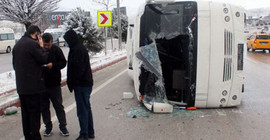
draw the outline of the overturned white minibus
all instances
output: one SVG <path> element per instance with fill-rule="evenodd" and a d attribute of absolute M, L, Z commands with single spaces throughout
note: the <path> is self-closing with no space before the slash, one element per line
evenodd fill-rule
<path fill-rule="evenodd" d="M 150 1 L 145 3 L 138 12 L 134 23 L 130 24 L 128 31 L 128 39 L 127 44 L 129 73 L 133 79 L 137 98 L 150 110 L 154 112 L 172 112 L 174 104 L 186 107 L 209 108 L 238 106 L 241 102 L 243 78 L 244 22 L 245 16 L 242 8 L 225 3 L 210 1 L 166 1 Z"/>

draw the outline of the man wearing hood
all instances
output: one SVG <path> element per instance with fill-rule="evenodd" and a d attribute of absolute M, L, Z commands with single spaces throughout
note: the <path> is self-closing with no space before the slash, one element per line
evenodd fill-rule
<path fill-rule="evenodd" d="M 74 90 L 76 104 L 77 110 L 77 114 L 79 122 L 80 128 L 80 132 L 79 137 L 75 140 L 88 140 L 88 138 L 95 138 L 94 133 L 93 119 L 92 114 L 90 102 L 90 97 L 92 90 L 93 83 L 92 74 L 88 52 L 85 47 L 81 42 L 78 37 L 78 36 L 75 31 L 71 29 L 71 30 L 67 31 L 64 36 L 65 41 L 68 43 L 70 49 L 68 57 L 67 76 L 67 84 L 70 91 L 71 92 Z"/>
<path fill-rule="evenodd" d="M 43 77 L 43 70 L 42 66 L 47 63 L 48 55 L 44 49 L 42 48 L 43 46 L 42 40 L 40 36 L 40 29 L 34 25 L 29 27 L 29 28 L 25 34 L 16 44 L 12 52 L 13 58 L 12 57 L 13 63 L 13 67 L 15 71 L 16 79 L 17 92 L 18 92 L 21 105 L 22 119 L 23 132 L 26 140 L 41 140 L 41 136 L 39 131 L 40 129 L 41 105 L 40 101 L 42 92 L 43 94 L 46 90 L 45 85 Z"/>

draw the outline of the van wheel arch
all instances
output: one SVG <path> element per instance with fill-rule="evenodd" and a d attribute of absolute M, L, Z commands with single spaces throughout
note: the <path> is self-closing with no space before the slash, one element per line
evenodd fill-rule
<path fill-rule="evenodd" d="M 11 47 L 9 46 L 7 46 L 6 53 L 10 53 L 11 51 Z"/>

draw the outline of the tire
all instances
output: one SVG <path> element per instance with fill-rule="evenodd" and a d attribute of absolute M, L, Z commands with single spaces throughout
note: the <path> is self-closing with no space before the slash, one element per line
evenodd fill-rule
<path fill-rule="evenodd" d="M 6 53 L 10 53 L 11 51 L 11 47 L 9 45 L 6 50 Z"/>
<path fill-rule="evenodd" d="M 252 44 L 251 47 L 251 51 L 254 52 L 255 52 L 255 48 L 254 50 Z"/>
<path fill-rule="evenodd" d="M 250 50 L 248 43 L 246 44 L 247 50 L 247 51 L 251 51 Z"/>

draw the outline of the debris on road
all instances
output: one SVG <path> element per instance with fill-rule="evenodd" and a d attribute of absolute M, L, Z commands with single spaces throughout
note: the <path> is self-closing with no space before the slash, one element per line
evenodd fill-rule
<path fill-rule="evenodd" d="M 132 99 L 133 97 L 133 96 L 132 92 L 123 92 L 123 99 Z"/>

